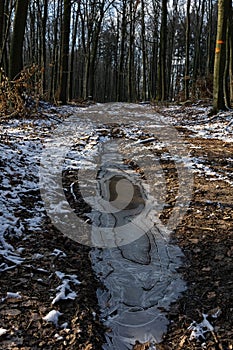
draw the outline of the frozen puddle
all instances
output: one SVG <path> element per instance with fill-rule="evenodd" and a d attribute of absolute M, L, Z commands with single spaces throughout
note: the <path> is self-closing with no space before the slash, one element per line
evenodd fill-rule
<path fill-rule="evenodd" d="M 123 164 L 121 156 L 106 146 L 98 175 L 98 192 L 101 196 L 100 201 L 101 210 L 93 210 L 90 215 L 92 220 L 92 240 L 94 245 L 111 248 L 96 248 L 92 250 L 91 256 L 95 272 L 106 288 L 105 290 L 98 290 L 98 299 L 104 321 L 111 331 L 106 334 L 106 343 L 102 349 L 131 349 L 136 340 L 143 343 L 150 341 L 151 349 L 156 349 L 155 344 L 162 340 L 162 336 L 166 331 L 168 323 L 166 313 L 171 303 L 177 299 L 181 292 L 185 290 L 185 285 L 176 269 L 181 265 L 182 252 L 178 247 L 169 243 L 169 233 L 163 226 L 154 224 L 158 215 L 158 208 L 146 194 L 139 175 L 132 171 L 128 166 Z"/>

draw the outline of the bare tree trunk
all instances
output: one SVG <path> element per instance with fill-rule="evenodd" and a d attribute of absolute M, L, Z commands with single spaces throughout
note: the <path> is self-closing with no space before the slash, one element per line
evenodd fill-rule
<path fill-rule="evenodd" d="M 9 61 L 6 48 L 7 46 L 7 42 L 10 29 L 11 25 L 11 16 L 13 9 L 13 0 L 10 0 L 8 3 L 4 1 L 6 0 L 1 0 L 1 14 L 0 25 L 2 33 L 1 34 L 0 55 L 0 66 L 4 66 L 5 71 L 8 75 L 8 61 Z"/>
<path fill-rule="evenodd" d="M 5 4 L 5 0 L 0 0 L 0 50 L 2 50 L 3 43 L 4 29 L 4 12 Z"/>
<path fill-rule="evenodd" d="M 232 7 L 232 3 L 230 2 L 229 21 L 228 20 L 229 26 L 228 32 L 229 34 L 229 72 L 230 94 L 230 104 L 233 104 L 233 16 Z"/>
<path fill-rule="evenodd" d="M 195 35 L 195 46 L 193 62 L 193 74 L 192 78 L 193 82 L 193 91 L 195 94 L 196 90 L 196 83 L 197 79 L 200 74 L 200 52 L 201 36 L 202 32 L 204 15 L 205 9 L 205 4 L 206 0 L 199 0 L 199 2 L 197 12 L 197 16 L 196 14 L 197 19 Z"/>
<path fill-rule="evenodd" d="M 61 104 L 66 104 L 67 102 L 68 79 L 69 73 L 69 42 L 70 32 L 71 10 L 71 1 L 69 0 L 64 0 L 64 9 L 63 20 L 62 41 L 61 66 L 60 85 L 59 100 L 63 103 Z"/>
<path fill-rule="evenodd" d="M 73 18 L 73 26 L 72 43 L 71 53 L 70 62 L 70 68 L 69 87 L 69 98 L 71 101 L 74 96 L 73 97 L 73 93 L 74 67 L 74 60 L 75 48 L 77 37 L 77 33 L 78 21 L 80 9 L 76 13 L 76 17 Z M 80 1 L 79 3 L 79 8 L 80 6 Z"/>
<path fill-rule="evenodd" d="M 132 0 L 130 0 L 129 14 L 130 18 L 130 22 L 129 41 L 129 52 L 128 59 L 129 57 L 128 66 L 128 101 L 131 102 L 135 101 L 135 78 L 134 55 L 135 49 L 134 51 L 135 33 L 135 16 L 137 8 L 138 2 L 136 2 L 135 6 L 132 5 L 134 5 Z"/>
<path fill-rule="evenodd" d="M 54 23 L 53 28 L 53 41 L 52 56 L 52 60 L 50 76 L 51 76 L 49 92 L 49 97 L 51 101 L 55 98 L 56 90 L 57 92 L 58 74 L 58 55 L 59 57 L 58 50 L 58 26 L 59 16 L 60 0 L 54 0 L 54 8 L 53 19 Z M 57 11 L 55 8 L 55 3 L 57 3 Z"/>
<path fill-rule="evenodd" d="M 122 16 L 121 33 L 120 53 L 119 71 L 117 95 L 117 101 L 121 101 L 124 100 L 125 96 L 124 95 L 124 72 L 125 52 L 126 39 L 127 27 L 127 15 L 126 11 L 127 7 L 127 0 L 123 0 Z"/>
<path fill-rule="evenodd" d="M 187 0 L 186 15 L 186 38 L 185 57 L 185 100 L 188 100 L 189 98 L 189 83 L 190 79 L 189 72 L 189 66 L 190 60 L 189 56 L 190 42 L 190 2 L 192 1 L 188 0 Z"/>
<path fill-rule="evenodd" d="M 164 101 L 167 99 L 166 68 L 166 53 L 167 31 L 167 0 L 162 0 L 161 18 L 160 37 L 160 48 L 159 53 L 158 74 L 158 80 L 157 97 L 158 101 Z"/>
<path fill-rule="evenodd" d="M 46 65 L 47 61 L 46 48 L 46 37 L 47 27 L 46 29 L 48 14 L 48 0 L 44 0 L 44 11 L 42 21 L 42 84 L 43 94 L 46 90 Z"/>
<path fill-rule="evenodd" d="M 90 65 L 88 87 L 89 96 L 94 97 L 95 81 L 95 69 L 99 40 L 101 28 L 102 23 L 104 15 L 104 10 L 105 0 L 102 0 L 99 5 L 99 14 L 98 19 L 96 22 L 93 35 L 90 56 Z"/>
<path fill-rule="evenodd" d="M 228 108 L 230 108 L 230 93 L 228 77 L 229 78 L 230 59 L 230 46 L 229 39 L 230 35 L 229 30 L 229 16 L 227 20 L 226 39 L 226 53 L 225 57 L 226 57 L 225 61 L 224 78 L 223 76 L 224 94 L 225 106 Z"/>
<path fill-rule="evenodd" d="M 23 45 L 25 29 L 26 25 L 27 13 L 29 2 L 29 0 L 18 0 L 16 4 L 16 9 L 13 28 L 13 32 L 11 45 L 10 52 L 10 59 L 9 76 L 12 81 L 20 72 L 23 68 L 23 59 L 22 55 L 23 51 Z"/>
<path fill-rule="evenodd" d="M 141 17 L 142 15 L 141 22 L 141 27 L 142 27 L 141 31 L 142 35 L 141 33 L 142 39 L 141 37 L 142 43 L 142 58 L 143 68 L 142 66 L 143 74 L 143 80 L 142 99 L 145 101 L 147 98 L 147 58 L 146 47 L 145 38 L 146 34 L 145 25 L 145 5 L 144 0 L 141 0 Z"/>
<path fill-rule="evenodd" d="M 225 109 L 226 105 L 224 97 L 224 77 L 226 54 L 226 39 L 227 21 L 227 17 L 229 13 L 230 5 L 230 0 L 219 0 L 218 5 L 218 18 L 217 31 L 216 48 L 215 53 L 214 74 L 214 78 L 213 107 L 213 111 L 215 112 L 221 109 Z"/>
<path fill-rule="evenodd" d="M 207 48 L 207 53 L 206 70 L 206 75 L 207 77 L 210 75 L 211 59 L 211 38 L 213 34 L 212 33 L 212 22 L 213 7 L 212 0 L 208 0 L 208 31 Z"/>

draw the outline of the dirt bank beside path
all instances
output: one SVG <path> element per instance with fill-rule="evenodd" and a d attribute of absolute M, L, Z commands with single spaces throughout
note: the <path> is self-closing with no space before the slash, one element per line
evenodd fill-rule
<path fill-rule="evenodd" d="M 101 286 L 94 275 L 89 258 L 89 249 L 65 237 L 52 225 L 43 208 L 38 183 L 38 165 L 43 139 L 48 137 L 59 123 L 75 112 L 74 108 L 52 108 L 48 107 L 40 116 L 25 120 L 16 119 L 2 123 L 0 147 L 3 155 L 0 166 L 1 176 L 1 208 L 0 263 L 1 275 L 0 300 L 0 349 L 66 349 L 101 350 L 106 329 L 101 320 L 96 295 L 97 288 Z M 188 211 L 174 233 L 174 239 L 185 254 L 184 265 L 180 270 L 188 287 L 181 298 L 171 306 L 168 315 L 170 325 L 162 343 L 155 347 L 160 350 L 198 350 L 205 349 L 228 350 L 233 349 L 232 315 L 233 311 L 233 227 L 233 188 L 233 147 L 229 116 L 220 115 L 208 121 L 205 107 L 173 107 L 156 110 L 168 119 L 184 137 L 193 162 L 194 184 L 192 196 Z M 117 115 L 110 126 L 106 126 L 106 121 L 98 124 L 100 137 L 108 136 L 118 138 L 127 135 L 127 117 L 123 123 L 117 122 Z M 170 190 L 166 198 L 167 205 L 161 217 L 165 224 L 172 211 L 175 199 Z M 164 161 L 163 165 L 169 189 L 173 187 L 174 171 L 172 163 Z M 89 209 L 87 205 L 81 201 L 75 204 L 76 213 L 84 218 Z M 98 139 L 83 135 L 82 146 L 94 144 Z M 71 171 L 64 182 L 64 188 L 70 184 L 74 175 Z M 149 348 L 146 344 L 136 344 L 134 350 L 145 350 Z M 142 134 L 136 130 L 139 140 L 149 137 L 149 132 Z M 49 322 L 44 319 L 51 311 Z M 153 108 L 147 106 L 153 114 Z"/>

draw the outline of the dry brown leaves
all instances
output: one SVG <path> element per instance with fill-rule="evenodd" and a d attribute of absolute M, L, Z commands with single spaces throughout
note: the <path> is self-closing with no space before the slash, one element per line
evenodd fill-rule
<path fill-rule="evenodd" d="M 18 115 L 20 116 L 29 114 L 37 108 L 41 92 L 41 71 L 37 65 L 33 65 L 23 69 L 19 75 L 14 81 L 10 81 L 1 67 L 0 72 L 0 118 L 12 117 Z"/>

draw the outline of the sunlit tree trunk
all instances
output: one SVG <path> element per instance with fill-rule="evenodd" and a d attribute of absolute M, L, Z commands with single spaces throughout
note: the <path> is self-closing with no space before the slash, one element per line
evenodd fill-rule
<path fill-rule="evenodd" d="M 230 29 L 229 22 L 229 15 L 227 20 L 226 39 L 226 53 L 224 75 L 223 79 L 224 95 L 225 106 L 228 108 L 230 108 L 230 96 L 229 81 L 229 77 L 230 59 L 230 44 L 229 40 L 230 36 L 229 29 Z"/>
<path fill-rule="evenodd" d="M 226 60 L 226 42 L 227 22 L 227 18 L 229 13 L 230 5 L 230 0 L 219 0 L 218 5 L 218 17 L 217 30 L 216 47 L 215 52 L 214 75 L 214 79 L 213 102 L 213 109 L 215 112 L 221 109 L 226 109 L 226 104 L 224 96 L 224 87 L 225 81 L 224 76 Z"/>

